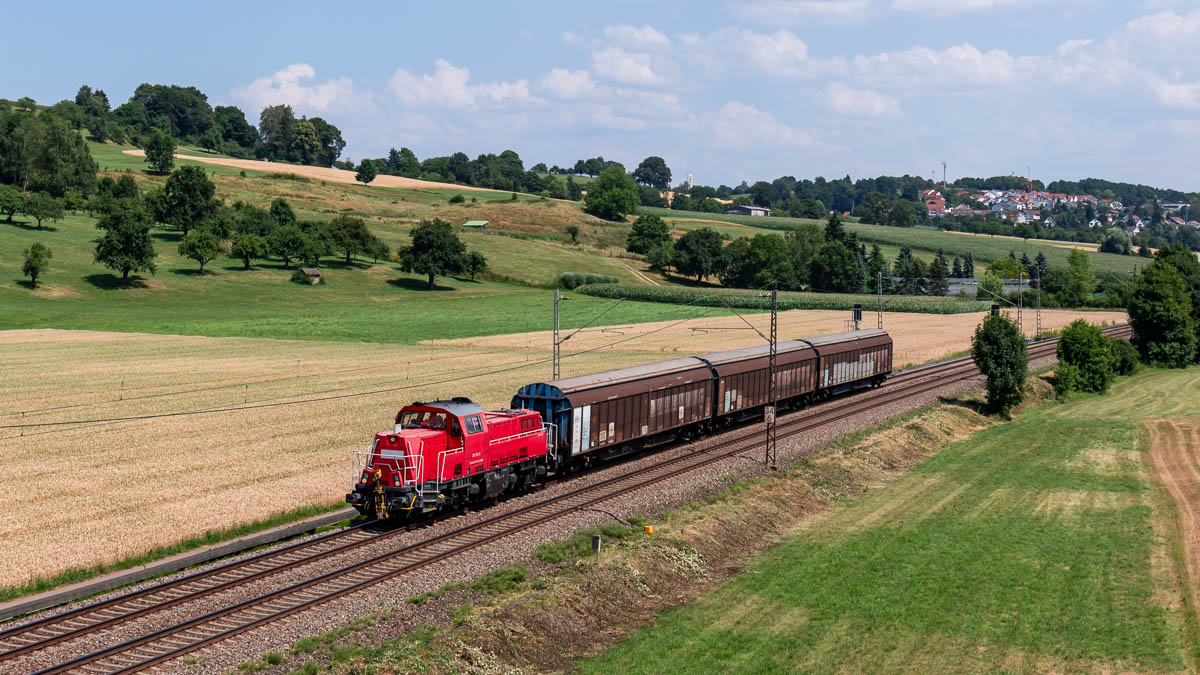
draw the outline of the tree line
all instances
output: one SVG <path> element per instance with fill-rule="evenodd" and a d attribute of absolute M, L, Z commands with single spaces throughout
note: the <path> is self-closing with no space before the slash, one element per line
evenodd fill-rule
<path fill-rule="evenodd" d="M 77 132 L 85 132 L 94 141 L 124 143 L 145 147 L 157 134 L 236 157 L 264 159 L 317 166 L 332 166 L 346 146 L 338 127 L 319 117 L 297 117 L 289 105 L 267 106 L 260 113 L 257 127 L 249 122 L 244 112 L 236 106 L 211 106 L 206 95 L 195 87 L 143 83 L 136 88 L 128 101 L 115 107 L 104 90 L 82 84 L 73 99 L 66 99 L 44 108 L 27 98 L 14 102 L 0 100 L 0 110 L 40 116 L 49 115 Z"/>

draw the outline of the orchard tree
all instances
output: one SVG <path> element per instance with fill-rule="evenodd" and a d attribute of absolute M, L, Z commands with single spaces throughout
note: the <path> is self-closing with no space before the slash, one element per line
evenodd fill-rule
<path fill-rule="evenodd" d="M 640 204 L 636 183 L 620 167 L 611 167 L 600 172 L 599 178 L 592 183 L 584 201 L 586 211 L 598 217 L 611 221 L 623 220 L 625 215 L 636 211 Z"/>
<path fill-rule="evenodd" d="M 670 187 L 671 172 L 663 159 L 657 156 L 649 156 L 643 160 L 633 172 L 632 176 L 634 180 L 641 184 L 665 190 Z"/>
<path fill-rule="evenodd" d="M 580 233 L 580 228 L 575 225 L 569 225 L 565 227 L 565 232 L 570 236 L 572 244 L 578 244 L 578 237 Z"/>
<path fill-rule="evenodd" d="M 281 258 L 285 269 L 289 268 L 291 261 L 302 257 L 306 248 L 307 237 L 304 231 L 296 224 L 291 224 L 277 227 L 269 236 L 268 243 L 270 251 Z"/>
<path fill-rule="evenodd" d="M 156 173 L 165 174 L 171 172 L 174 164 L 174 154 L 176 146 L 173 138 L 157 129 L 145 146 L 145 160 Z"/>
<path fill-rule="evenodd" d="M 361 218 L 344 215 L 339 215 L 329 222 L 325 227 L 334 248 L 343 252 L 345 256 L 345 264 L 350 265 L 353 255 L 362 252 L 366 252 L 371 235 L 364 220 Z"/>
<path fill-rule="evenodd" d="M 278 226 L 297 225 L 297 219 L 295 213 L 286 200 L 280 197 L 273 200 L 270 206 L 269 213 Z"/>
<path fill-rule="evenodd" d="M 7 222 L 12 223 L 14 214 L 22 210 L 25 202 L 25 196 L 20 189 L 4 185 L 0 185 L 0 213 L 5 213 Z"/>
<path fill-rule="evenodd" d="M 436 276 L 457 274 L 463 271 L 465 260 L 465 246 L 452 229 L 449 223 L 438 219 L 431 220 L 422 220 L 412 232 L 410 245 L 400 249 L 399 254 L 402 272 L 426 275 L 428 280 L 428 289 L 433 290 Z"/>
<path fill-rule="evenodd" d="M 1184 367 L 1193 361 L 1196 351 L 1196 337 L 1192 317 L 1191 299 L 1183 279 L 1172 265 L 1163 260 L 1155 260 L 1138 277 L 1133 293 L 1128 302 L 1128 311 L 1133 328 L 1138 337 L 1139 350 L 1146 361 L 1171 367 Z"/>
<path fill-rule="evenodd" d="M 481 253 L 477 251 L 470 251 L 467 256 L 464 263 L 465 272 L 469 275 L 470 279 L 474 281 L 477 275 L 487 272 L 489 268 L 486 257 Z"/>
<path fill-rule="evenodd" d="M 375 179 L 378 173 L 376 168 L 374 162 L 368 159 L 365 159 L 360 162 L 356 172 L 355 179 L 365 185 L 368 184 Z"/>
<path fill-rule="evenodd" d="M 695 277 L 698 284 L 705 277 L 721 272 L 722 254 L 722 242 L 720 234 L 711 228 L 704 227 L 687 232 L 675 242 L 673 261 L 675 268 L 682 274 Z"/>
<path fill-rule="evenodd" d="M 25 203 L 22 210 L 27 215 L 36 219 L 38 229 L 42 228 L 42 221 L 46 219 L 57 221 L 63 217 L 64 211 L 61 201 L 44 192 L 39 192 L 25 198 Z"/>
<path fill-rule="evenodd" d="M 1015 322 L 1003 315 L 988 315 L 977 328 L 972 338 L 972 354 L 976 364 L 987 379 L 986 386 L 988 405 L 1005 415 L 1023 399 L 1024 384 L 1027 373 L 1027 353 L 1026 344 Z"/>
<path fill-rule="evenodd" d="M 185 238 L 191 229 L 214 217 L 217 212 L 218 204 L 214 198 L 215 186 L 208 178 L 204 170 L 197 166 L 184 166 L 170 174 L 163 191 L 163 205 L 162 222 L 180 229 Z"/>
<path fill-rule="evenodd" d="M 638 254 L 646 254 L 655 247 L 664 244 L 672 244 L 672 239 L 669 227 L 662 218 L 654 214 L 644 214 L 637 217 L 633 223 L 627 239 L 627 251 Z"/>
<path fill-rule="evenodd" d="M 244 269 L 249 270 L 253 259 L 263 259 L 271 252 L 267 239 L 261 236 L 253 234 L 237 234 L 232 241 L 230 257 L 242 260 L 244 264 Z"/>
<path fill-rule="evenodd" d="M 37 288 L 38 277 L 49 267 L 49 261 L 52 257 L 50 249 L 40 242 L 35 242 L 28 248 L 23 251 L 24 262 L 22 268 L 22 273 L 30 278 L 32 288 Z"/>
<path fill-rule="evenodd" d="M 131 272 L 148 271 L 153 274 L 156 270 L 154 260 L 156 255 L 150 235 L 151 218 L 143 205 L 135 200 L 119 200 L 99 220 L 96 227 L 104 232 L 96 246 L 95 261 L 107 268 L 121 273 L 122 282 L 127 286 Z"/>
<path fill-rule="evenodd" d="M 217 258 L 220 253 L 219 245 L 216 237 L 211 232 L 204 230 L 194 230 L 188 234 L 184 236 L 179 245 L 178 250 L 180 255 L 198 262 L 201 274 L 203 273 L 205 264 Z"/>

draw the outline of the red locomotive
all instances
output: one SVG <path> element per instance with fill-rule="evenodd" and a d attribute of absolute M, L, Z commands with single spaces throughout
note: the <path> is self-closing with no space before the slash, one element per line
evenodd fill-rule
<path fill-rule="evenodd" d="M 424 513 L 528 487 L 545 474 L 545 462 L 541 461 L 551 444 L 547 442 L 548 433 L 538 412 L 527 410 L 484 411 L 469 399 L 457 397 L 450 400 L 414 403 L 405 407 L 396 415 L 393 431 L 377 433 L 370 451 L 358 454 L 362 468 L 356 489 L 346 500 L 364 514 L 372 513 L 380 518 Z"/>

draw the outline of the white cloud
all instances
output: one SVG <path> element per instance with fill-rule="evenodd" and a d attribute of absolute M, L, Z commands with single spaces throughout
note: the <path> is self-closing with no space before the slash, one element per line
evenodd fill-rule
<path fill-rule="evenodd" d="M 604 35 L 611 41 L 629 49 L 663 49 L 671 46 L 671 41 L 666 35 L 649 25 L 644 25 L 640 28 L 629 25 L 617 25 L 604 27 Z"/>
<path fill-rule="evenodd" d="M 352 81 L 345 77 L 334 78 L 323 82 L 307 83 L 315 77 L 315 69 L 307 63 L 296 63 L 265 77 L 256 79 L 247 86 L 235 88 L 231 93 L 232 97 L 245 102 L 250 110 L 259 110 L 267 106 L 284 104 L 302 108 L 310 108 L 318 111 L 369 104 L 371 98 L 369 93 L 357 91 Z"/>
<path fill-rule="evenodd" d="M 1157 76 L 1152 76 L 1148 81 L 1148 85 L 1160 103 L 1166 106 L 1193 109 L 1200 109 L 1200 82 L 1183 83 L 1179 82 L 1169 82 Z"/>
<path fill-rule="evenodd" d="M 707 36 L 691 35 L 680 36 L 680 45 L 688 62 L 714 76 L 736 63 L 744 63 L 769 75 L 782 76 L 808 77 L 843 70 L 846 64 L 840 59 L 814 59 L 809 56 L 807 44 L 791 32 L 781 29 L 771 34 L 756 33 L 752 30 L 725 26 Z"/>
<path fill-rule="evenodd" d="M 852 61 L 853 69 L 867 82 L 875 85 L 915 89 L 953 87 L 988 87 L 1013 83 L 1033 65 L 1019 60 L 1004 50 L 998 49 L 982 52 L 971 44 L 966 43 L 940 50 L 919 46 L 901 51 L 880 53 L 872 56 L 857 55 Z"/>
<path fill-rule="evenodd" d="M 555 68 L 539 81 L 539 87 L 559 99 L 581 99 L 592 98 L 602 95 L 602 91 L 591 77 L 590 71 L 584 70 L 571 71 L 562 68 Z"/>
<path fill-rule="evenodd" d="M 474 109 L 481 104 L 536 104 L 542 102 L 531 94 L 528 81 L 522 78 L 514 82 L 500 82 L 471 84 L 469 69 L 456 67 L 444 59 L 436 59 L 434 73 L 415 75 L 401 68 L 396 70 L 389 80 L 389 89 L 403 105 L 411 107 L 435 107 L 457 109 Z"/>
<path fill-rule="evenodd" d="M 873 9 L 871 0 L 747 0 L 733 4 L 733 11 L 747 20 L 769 25 L 803 26 L 812 22 L 833 23 L 844 23 L 862 21 L 872 14 Z"/>
<path fill-rule="evenodd" d="M 660 84 L 665 80 L 651 69 L 650 55 L 646 53 L 630 53 L 616 46 L 592 53 L 593 66 L 596 73 L 601 76 L 621 83 L 643 85 Z"/>
<path fill-rule="evenodd" d="M 844 115 L 874 117 L 897 117 L 902 114 L 898 100 L 894 97 L 867 89 L 855 89 L 839 82 L 834 82 L 829 84 L 825 91 L 825 97 L 833 111 Z"/>
<path fill-rule="evenodd" d="M 709 131 L 708 140 L 714 147 L 741 150 L 752 147 L 767 147 L 787 149 L 812 148 L 815 144 L 815 137 L 812 132 L 796 130 L 786 124 L 777 121 L 774 114 L 736 101 L 726 102 L 715 114 L 708 115 L 705 120 Z"/>

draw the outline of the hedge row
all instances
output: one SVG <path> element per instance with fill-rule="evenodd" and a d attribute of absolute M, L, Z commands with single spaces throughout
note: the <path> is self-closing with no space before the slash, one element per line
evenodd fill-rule
<path fill-rule="evenodd" d="M 679 287 L 661 287 L 615 284 L 591 284 L 575 288 L 576 292 L 597 297 L 652 302 L 720 307 L 726 305 L 738 309 L 768 309 L 770 301 L 764 292 L 740 289 L 698 289 Z M 954 314 L 987 311 L 991 303 L 952 297 L 911 296 L 884 296 L 884 311 L 935 314 Z M 875 311 L 878 305 L 878 296 L 865 294 L 831 294 L 781 291 L 778 295 L 778 307 L 782 310 L 802 309 L 817 310 L 851 310 L 855 304 L 861 304 L 866 312 Z"/>

